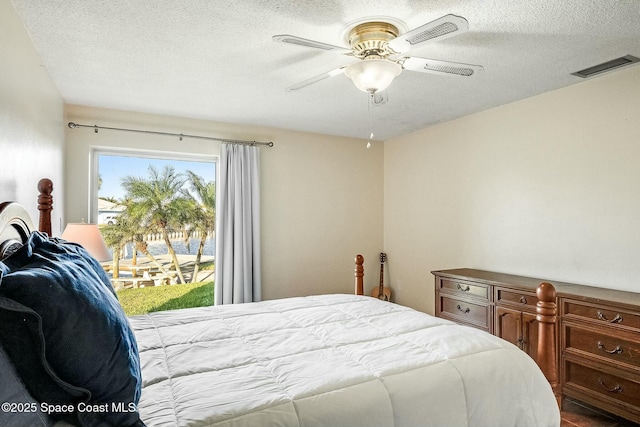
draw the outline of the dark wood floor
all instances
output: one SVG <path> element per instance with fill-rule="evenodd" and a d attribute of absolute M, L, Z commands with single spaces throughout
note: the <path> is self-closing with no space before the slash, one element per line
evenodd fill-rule
<path fill-rule="evenodd" d="M 580 402 L 570 399 L 565 399 L 561 414 L 562 419 L 561 423 L 561 427 L 640 427 L 640 425 L 594 408 Z"/>

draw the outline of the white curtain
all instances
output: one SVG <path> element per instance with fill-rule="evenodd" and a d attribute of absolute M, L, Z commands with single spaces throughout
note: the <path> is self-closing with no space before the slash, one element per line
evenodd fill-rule
<path fill-rule="evenodd" d="M 221 144 L 220 177 L 216 187 L 216 242 L 215 265 L 215 305 L 223 304 L 253 302 L 261 300 L 260 213 L 259 147 L 237 144 Z"/>

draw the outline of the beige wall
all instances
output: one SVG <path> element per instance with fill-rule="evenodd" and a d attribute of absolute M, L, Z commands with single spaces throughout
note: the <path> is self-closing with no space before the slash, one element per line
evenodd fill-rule
<path fill-rule="evenodd" d="M 0 1 L 0 150 L 1 154 L 0 181 L 0 201 L 14 200 L 20 203 L 27 208 L 33 220 L 37 222 L 37 184 L 40 179 L 46 177 L 54 181 L 54 195 L 61 201 L 64 197 L 63 164 L 64 143 L 63 118 L 63 101 L 46 70 L 41 64 L 40 58 L 10 1 Z M 61 234 L 59 229 L 64 213 L 64 204 L 55 202 L 54 206 L 52 231 L 55 236 Z"/>
<path fill-rule="evenodd" d="M 572 86 L 429 128 L 384 143 L 385 207 L 384 246 L 389 255 L 389 269 L 398 302 L 430 312 L 434 309 L 433 269 L 470 267 L 635 291 L 640 291 L 640 142 L 638 131 L 640 112 L 640 66 L 598 77 Z"/>
<path fill-rule="evenodd" d="M 234 125 L 180 118 L 108 110 L 77 106 L 66 106 L 66 122 L 71 121 L 83 124 L 151 130 L 239 139 L 274 141 L 275 148 L 262 148 L 261 162 L 263 281 L 264 299 L 334 292 L 353 292 L 354 255 L 361 252 L 368 261 L 367 289 L 377 284 L 377 265 L 374 261 L 382 248 L 383 208 L 383 143 L 374 143 L 371 149 L 365 149 L 365 141 L 256 127 Z M 65 127 L 67 143 L 66 161 L 69 166 L 66 170 L 67 192 L 67 221 L 77 221 L 88 216 L 89 160 L 91 147 L 120 147 L 215 156 L 219 155 L 219 143 L 186 138 L 182 141 L 172 137 L 103 130 L 96 134 L 92 129 L 70 129 Z"/>
<path fill-rule="evenodd" d="M 367 291 L 377 283 L 378 253 L 382 250 L 383 208 L 383 148 L 381 143 L 374 143 L 370 149 L 365 148 L 366 141 L 353 139 L 284 131 L 273 133 L 274 149 L 263 150 L 262 223 L 264 297 L 269 298 L 337 292 L 353 292 L 354 257 L 358 252 L 365 256 L 365 282 Z"/>

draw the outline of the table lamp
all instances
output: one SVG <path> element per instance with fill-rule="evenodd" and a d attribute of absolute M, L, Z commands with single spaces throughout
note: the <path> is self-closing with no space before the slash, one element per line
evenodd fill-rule
<path fill-rule="evenodd" d="M 98 227 L 96 224 L 82 223 L 68 223 L 61 237 L 62 239 L 79 244 L 91 254 L 95 258 L 100 262 L 104 262 L 112 260 L 112 256 L 106 245 Z"/>

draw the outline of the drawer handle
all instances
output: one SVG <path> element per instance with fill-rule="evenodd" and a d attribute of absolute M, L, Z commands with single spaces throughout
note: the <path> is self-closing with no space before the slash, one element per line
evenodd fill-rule
<path fill-rule="evenodd" d="M 598 319 L 611 323 L 619 323 L 623 320 L 620 314 L 616 314 L 613 319 L 610 320 L 606 318 L 606 316 L 600 311 L 598 311 L 597 314 Z"/>
<path fill-rule="evenodd" d="M 527 304 L 527 299 L 523 296 L 521 296 L 519 301 L 520 301 L 521 304 Z"/>
<path fill-rule="evenodd" d="M 614 393 L 620 393 L 624 390 L 623 389 L 620 385 L 617 385 L 612 388 L 607 387 L 602 380 L 598 379 L 598 384 L 604 389 L 609 392 Z"/>
<path fill-rule="evenodd" d="M 467 308 L 463 310 L 460 305 L 459 303 L 457 306 L 457 309 L 465 314 L 468 314 L 470 312 L 470 308 L 468 306 Z"/>
<path fill-rule="evenodd" d="M 471 289 L 469 285 L 466 285 L 463 289 L 463 286 L 462 285 L 458 283 L 457 285 L 457 289 L 463 292 L 469 292 Z"/>
<path fill-rule="evenodd" d="M 606 349 L 604 344 L 600 341 L 598 341 L 597 346 L 600 349 L 609 354 L 618 354 L 623 352 L 623 350 L 619 345 L 617 346 L 612 350 L 608 350 Z"/>

